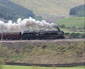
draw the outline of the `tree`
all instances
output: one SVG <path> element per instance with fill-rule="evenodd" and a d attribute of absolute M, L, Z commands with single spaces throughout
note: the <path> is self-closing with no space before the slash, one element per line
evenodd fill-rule
<path fill-rule="evenodd" d="M 70 9 L 70 15 L 78 16 L 82 17 L 85 16 L 85 5 L 81 5 Z"/>

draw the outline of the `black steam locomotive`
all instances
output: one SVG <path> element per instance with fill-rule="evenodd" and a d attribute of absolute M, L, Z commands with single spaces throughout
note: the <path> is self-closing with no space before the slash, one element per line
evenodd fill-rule
<path fill-rule="evenodd" d="M 65 37 L 64 36 L 64 32 L 60 30 L 52 31 L 54 30 L 50 31 L 24 31 L 23 33 L 21 32 L 9 32 L 5 33 L 7 32 L 1 33 L 0 34 L 0 40 L 36 40 L 36 39 L 40 40 L 45 39 L 45 40 L 48 39 L 64 39 Z"/>

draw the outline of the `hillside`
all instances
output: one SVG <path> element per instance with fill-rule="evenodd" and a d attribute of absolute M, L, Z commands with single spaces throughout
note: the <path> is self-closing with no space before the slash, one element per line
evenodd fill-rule
<path fill-rule="evenodd" d="M 35 14 L 45 16 L 43 17 L 47 16 L 45 17 L 50 17 L 50 15 L 58 15 L 56 16 L 64 15 L 68 15 L 69 13 L 70 8 L 74 7 L 78 5 L 84 4 L 84 0 L 11 0 L 11 1 L 24 7 L 28 9 L 31 9 Z"/>
<path fill-rule="evenodd" d="M 16 4 L 8 0 L 0 0 L 0 18 L 7 19 L 7 20 L 11 19 L 15 19 L 19 17 L 23 18 L 31 16 L 32 17 L 34 17 L 35 16 L 33 12 L 30 10 Z"/>

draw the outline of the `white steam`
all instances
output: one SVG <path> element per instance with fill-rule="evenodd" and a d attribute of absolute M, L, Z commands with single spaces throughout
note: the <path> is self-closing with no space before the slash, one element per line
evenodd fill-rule
<path fill-rule="evenodd" d="M 6 23 L 2 21 L 0 21 L 0 32 L 20 32 L 21 30 L 21 32 L 29 30 L 27 31 L 33 31 L 46 30 L 50 30 L 54 29 L 55 25 L 54 23 L 49 23 L 44 20 L 40 21 L 38 21 L 30 17 L 31 18 L 21 20 L 23 19 L 19 18 L 18 18 L 16 22 L 14 22 L 11 20 L 10 20 Z"/>

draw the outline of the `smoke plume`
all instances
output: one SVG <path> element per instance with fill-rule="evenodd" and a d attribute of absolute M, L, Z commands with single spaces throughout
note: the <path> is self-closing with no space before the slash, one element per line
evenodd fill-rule
<path fill-rule="evenodd" d="M 49 23 L 44 20 L 40 21 L 34 19 L 30 17 L 30 18 L 23 19 L 23 20 L 20 18 L 18 18 L 16 22 L 14 22 L 11 20 L 9 20 L 6 24 L 4 21 L 0 21 L 0 32 L 18 32 L 29 31 L 33 31 L 46 30 L 50 30 L 55 29 L 55 26 L 57 26 L 53 23 Z"/>

